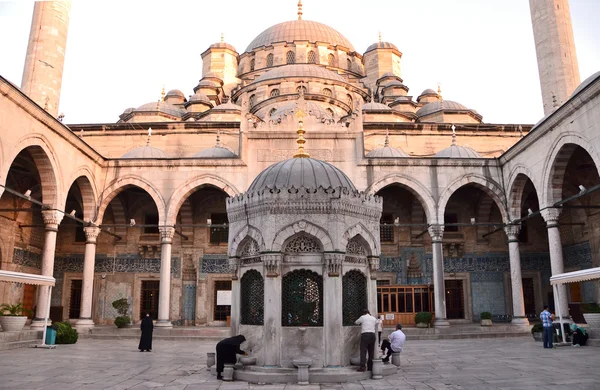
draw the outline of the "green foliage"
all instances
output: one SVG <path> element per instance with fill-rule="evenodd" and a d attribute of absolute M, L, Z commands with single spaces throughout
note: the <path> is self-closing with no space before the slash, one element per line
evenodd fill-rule
<path fill-rule="evenodd" d="M 433 316 L 431 312 L 417 312 L 415 316 L 415 323 L 424 323 L 429 325 L 431 323 Z"/>
<path fill-rule="evenodd" d="M 131 322 L 131 320 L 129 316 L 117 316 L 114 321 L 115 325 L 119 328 L 122 328 L 130 324 Z"/>
<path fill-rule="evenodd" d="M 5 316 L 25 316 L 29 315 L 31 311 L 30 310 L 23 307 L 22 303 L 18 303 L 14 305 L 8 304 L 4 304 L 0 305 L 0 315 Z"/>
<path fill-rule="evenodd" d="M 543 327 L 542 323 L 538 323 L 534 324 L 531 330 L 531 333 L 542 333 L 543 331 Z"/>
<path fill-rule="evenodd" d="M 112 302 L 112 305 L 117 311 L 121 316 L 125 316 L 128 314 L 129 306 L 128 299 L 126 298 L 122 298 Z"/>
<path fill-rule="evenodd" d="M 600 306 L 596 303 L 583 303 L 585 304 L 581 304 L 580 308 L 582 313 L 600 313 Z"/>
<path fill-rule="evenodd" d="M 492 314 L 489 312 L 482 312 L 480 315 L 480 319 L 483 320 L 491 320 L 492 318 Z"/>
<path fill-rule="evenodd" d="M 78 335 L 77 330 L 73 328 L 69 322 L 56 322 L 52 324 L 52 328 L 56 330 L 57 333 L 56 338 L 56 344 L 72 344 L 76 343 L 78 339 Z"/>

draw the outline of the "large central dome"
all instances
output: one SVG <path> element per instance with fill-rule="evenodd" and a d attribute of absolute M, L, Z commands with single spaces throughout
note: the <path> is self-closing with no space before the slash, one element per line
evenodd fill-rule
<path fill-rule="evenodd" d="M 249 45 L 246 50 L 247 52 L 263 46 L 268 46 L 276 42 L 286 42 L 290 43 L 296 41 L 308 41 L 309 43 L 324 42 L 334 46 L 340 45 L 345 47 L 354 52 L 352 44 L 340 33 L 327 25 L 312 21 L 300 20 L 293 20 L 275 25 L 267 29 L 257 36 Z"/>
<path fill-rule="evenodd" d="M 327 188 L 331 187 L 333 188 L 342 187 L 354 190 L 356 189 L 350 179 L 340 170 L 336 167 L 326 162 L 310 158 L 291 158 L 272 165 L 268 167 L 258 175 L 248 189 L 249 193 L 266 189 L 298 188 L 302 187 L 316 189 L 320 187 Z"/>

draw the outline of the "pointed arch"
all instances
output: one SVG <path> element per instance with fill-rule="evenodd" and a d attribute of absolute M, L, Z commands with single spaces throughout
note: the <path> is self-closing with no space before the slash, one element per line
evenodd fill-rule
<path fill-rule="evenodd" d="M 234 185 L 219 177 L 212 175 L 200 175 L 189 180 L 174 191 L 170 198 L 165 220 L 167 225 L 174 225 L 180 208 L 184 201 L 194 192 L 203 186 L 213 186 L 225 192 L 229 196 L 233 196 L 239 194 L 239 192 Z"/>
<path fill-rule="evenodd" d="M 460 188 L 466 185 L 471 184 L 482 190 L 492 198 L 498 207 L 502 216 L 503 222 L 508 222 L 508 215 L 506 205 L 506 199 L 500 185 L 494 181 L 479 175 L 467 174 L 456 180 L 443 191 L 438 202 L 438 208 L 437 223 L 444 223 L 444 215 L 447 204 L 451 196 Z"/>
<path fill-rule="evenodd" d="M 322 245 L 324 251 L 326 252 L 335 250 L 332 239 L 327 232 L 318 226 L 304 220 L 293 223 L 280 230 L 276 235 L 271 246 L 271 250 L 275 252 L 280 252 L 284 243 L 293 236 L 299 233 L 303 232 L 318 239 Z"/>
<path fill-rule="evenodd" d="M 265 242 L 259 230 L 253 226 L 249 225 L 246 225 L 236 233 L 229 247 L 229 256 L 232 257 L 239 256 L 239 254 L 243 249 L 243 243 L 247 237 L 248 237 L 256 241 L 258 245 L 261 252 L 266 250 Z"/>
<path fill-rule="evenodd" d="M 349 241 L 354 237 L 359 236 L 367 245 L 368 256 L 379 256 L 380 250 L 377 241 L 370 231 L 363 223 L 358 223 L 351 227 L 343 234 L 342 241 L 340 247 L 345 249 Z"/>
<path fill-rule="evenodd" d="M 521 212 L 523 201 L 524 190 L 528 180 L 532 182 L 539 202 L 539 193 L 532 179 L 533 175 L 529 169 L 522 165 L 517 165 L 512 171 L 509 177 L 508 186 L 509 190 L 507 196 L 508 200 L 509 218 L 512 221 L 521 218 Z"/>
<path fill-rule="evenodd" d="M 136 186 L 147 192 L 153 200 L 157 208 L 159 214 L 159 224 L 163 224 L 160 221 L 164 221 L 166 207 L 163 197 L 157 189 L 150 183 L 146 180 L 140 177 L 131 175 L 126 175 L 128 176 L 121 177 L 111 182 L 107 188 L 102 193 L 97 203 L 99 204 L 98 213 L 94 222 L 97 224 L 101 224 L 107 207 L 114 198 L 128 186 Z"/>
<path fill-rule="evenodd" d="M 83 219 L 86 221 L 91 221 L 95 219 L 97 211 L 96 206 L 96 201 L 98 198 L 97 188 L 94 176 L 88 167 L 80 167 L 74 171 L 70 177 L 69 181 L 64 184 L 69 184 L 64 190 L 65 197 L 61 204 L 65 204 L 68 193 L 74 183 L 78 184 L 81 194 L 83 202 Z"/>

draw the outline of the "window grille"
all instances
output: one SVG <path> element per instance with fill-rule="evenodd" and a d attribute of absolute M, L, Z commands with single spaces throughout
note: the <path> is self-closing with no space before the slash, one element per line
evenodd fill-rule
<path fill-rule="evenodd" d="M 270 96 L 273 97 L 275 97 L 280 95 L 280 90 L 278 89 L 274 89 L 270 92 Z"/>
<path fill-rule="evenodd" d="M 287 273 L 282 279 L 282 326 L 323 326 L 323 284 L 322 277 L 315 272 L 309 270 L 301 269 Z"/>
<path fill-rule="evenodd" d="M 264 325 L 264 283 L 262 275 L 257 270 L 249 270 L 241 277 L 241 323 L 248 325 Z"/>
<path fill-rule="evenodd" d="M 349 326 L 354 325 L 354 323 L 362 314 L 364 308 L 368 307 L 367 302 L 366 278 L 362 272 L 355 270 L 347 272 L 343 277 L 342 282 L 343 298 L 342 302 L 343 308 L 343 326 Z"/>
<path fill-rule="evenodd" d="M 284 252 L 288 253 L 311 252 L 322 252 L 321 246 L 317 239 L 314 238 L 305 234 L 301 234 L 291 239 L 285 246 Z"/>
<path fill-rule="evenodd" d="M 333 94 L 332 90 L 328 88 L 324 88 L 322 91 L 322 94 L 326 96 L 331 97 Z"/>
<path fill-rule="evenodd" d="M 296 88 L 296 92 L 300 93 L 302 91 L 303 94 L 306 94 L 307 92 L 307 88 L 304 86 L 299 86 Z"/>
<path fill-rule="evenodd" d="M 273 54 L 269 54 L 267 55 L 266 66 L 268 67 L 272 67 L 273 65 Z"/>
<path fill-rule="evenodd" d="M 307 62 L 311 64 L 315 64 L 316 62 L 316 56 L 314 51 L 310 51 L 308 54 L 308 60 Z"/>
<path fill-rule="evenodd" d="M 295 62 L 295 53 L 292 51 L 288 51 L 286 55 L 286 63 L 289 64 L 294 64 Z"/>
<path fill-rule="evenodd" d="M 215 244 L 228 243 L 228 226 L 222 226 L 216 227 L 210 226 L 210 243 Z M 211 218 L 212 224 L 217 225 L 224 225 L 228 223 L 227 214 L 223 213 L 217 213 L 219 214 L 212 213 Z"/>
<path fill-rule="evenodd" d="M 252 59 L 250 62 L 250 71 L 254 71 L 255 69 L 255 59 Z"/>
<path fill-rule="evenodd" d="M 333 54 L 329 54 L 328 57 L 328 65 L 330 66 L 334 66 L 335 64 L 335 56 Z"/>
<path fill-rule="evenodd" d="M 240 256 L 243 258 L 248 257 L 256 256 L 259 255 L 260 251 L 258 243 L 253 239 L 249 238 L 246 245 L 244 246 Z"/>

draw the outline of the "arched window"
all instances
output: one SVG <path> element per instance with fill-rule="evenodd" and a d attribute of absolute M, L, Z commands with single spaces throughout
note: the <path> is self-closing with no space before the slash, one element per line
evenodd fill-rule
<path fill-rule="evenodd" d="M 347 62 L 347 69 L 350 70 L 351 70 L 352 64 L 352 62 L 348 57 Z"/>
<path fill-rule="evenodd" d="M 254 94 L 250 96 L 249 101 L 250 108 L 254 107 L 256 103 L 256 97 Z"/>
<path fill-rule="evenodd" d="M 278 89 L 273 89 L 272 91 L 271 89 L 270 95 L 271 97 L 275 97 L 280 95 L 280 90 Z"/>
<path fill-rule="evenodd" d="M 242 276 L 240 284 L 241 296 L 241 324 L 250 325 L 263 325 L 264 321 L 264 283 L 262 275 L 257 270 L 249 270 Z"/>
<path fill-rule="evenodd" d="M 300 93 L 301 91 L 304 95 L 305 94 L 307 93 L 307 89 L 306 87 L 301 85 L 296 88 L 296 92 Z"/>
<path fill-rule="evenodd" d="M 335 57 L 334 55 L 330 53 L 328 56 L 328 65 L 330 66 L 334 66 L 335 64 Z"/>
<path fill-rule="evenodd" d="M 322 91 L 322 94 L 326 96 L 331 97 L 333 94 L 332 90 L 328 88 L 324 88 Z"/>
<path fill-rule="evenodd" d="M 273 54 L 268 54 L 267 57 L 266 62 L 266 66 L 268 67 L 272 67 L 273 65 Z"/>
<path fill-rule="evenodd" d="M 308 58 L 307 62 L 311 64 L 315 64 L 316 62 L 316 56 L 314 51 L 310 51 L 308 54 Z"/>
<path fill-rule="evenodd" d="M 288 51 L 286 55 L 286 64 L 294 64 L 295 62 L 295 53 L 292 51 Z"/>
<path fill-rule="evenodd" d="M 323 278 L 315 272 L 304 269 L 292 271 L 284 275 L 282 279 L 282 326 L 323 326 Z"/>
<path fill-rule="evenodd" d="M 254 71 L 255 69 L 255 59 L 252 59 L 250 62 L 250 71 Z"/>
<path fill-rule="evenodd" d="M 276 108 L 272 108 L 269 112 L 269 116 L 272 116 L 277 110 Z"/>
<path fill-rule="evenodd" d="M 356 320 L 362 315 L 362 310 L 367 307 L 367 284 L 365 275 L 361 272 L 357 270 L 351 270 L 344 275 L 342 279 L 342 285 L 343 295 L 342 299 L 343 313 L 343 326 L 352 326 Z"/>

